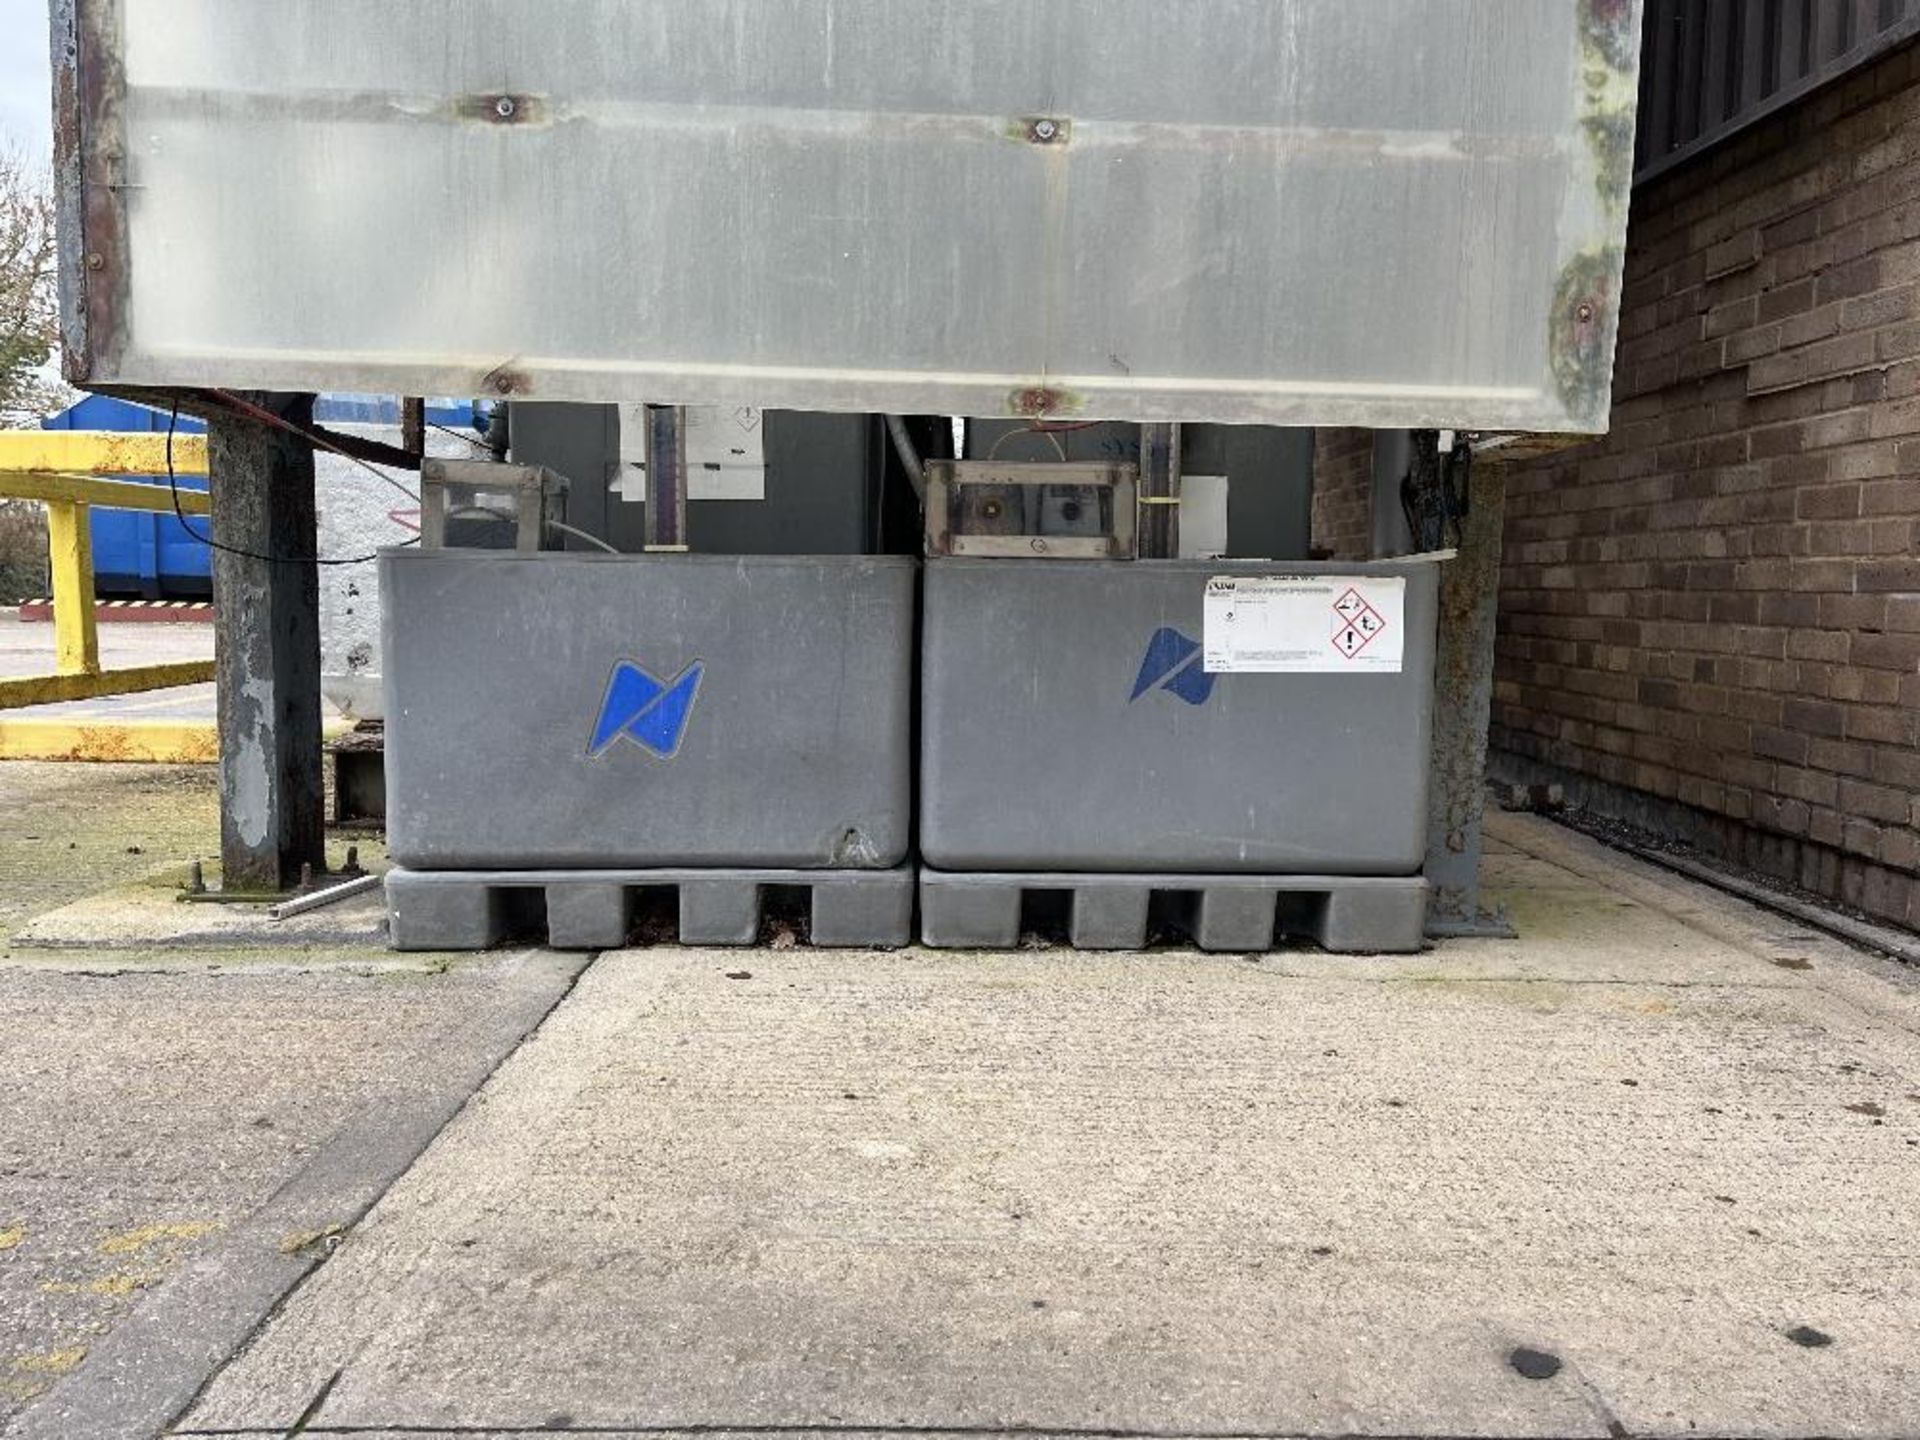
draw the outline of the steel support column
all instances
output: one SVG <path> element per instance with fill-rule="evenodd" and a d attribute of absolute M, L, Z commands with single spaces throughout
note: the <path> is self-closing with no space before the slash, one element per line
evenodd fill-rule
<path fill-rule="evenodd" d="M 1480 898 L 1486 755 L 1493 681 L 1495 628 L 1504 513 L 1504 472 L 1499 466 L 1480 464 L 1471 471 L 1468 507 L 1459 527 L 1458 556 L 1442 564 L 1434 697 L 1426 875 L 1432 888 L 1427 927 L 1430 936 L 1514 933 L 1503 915 L 1483 913 Z"/>
<path fill-rule="evenodd" d="M 324 870 L 320 674 L 314 461 L 311 448 L 286 431 L 247 419 L 218 415 L 209 422 L 209 458 L 213 543 L 215 614 L 223 886 L 230 891 L 280 891 L 296 883 L 303 863 Z M 311 425 L 313 397 L 247 395 L 303 429 Z"/>
<path fill-rule="evenodd" d="M 1179 506 L 1181 494 L 1181 426 L 1176 423 L 1153 423 L 1140 426 L 1140 461 L 1138 547 L 1139 558 L 1176 558 L 1179 553 Z"/>

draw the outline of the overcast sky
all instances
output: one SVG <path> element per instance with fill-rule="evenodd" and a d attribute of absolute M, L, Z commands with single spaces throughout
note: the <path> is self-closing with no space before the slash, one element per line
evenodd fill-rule
<path fill-rule="evenodd" d="M 23 145 L 37 157 L 46 158 L 50 152 L 50 83 L 48 73 L 48 25 L 45 0 L 0 0 L 0 135 Z"/>

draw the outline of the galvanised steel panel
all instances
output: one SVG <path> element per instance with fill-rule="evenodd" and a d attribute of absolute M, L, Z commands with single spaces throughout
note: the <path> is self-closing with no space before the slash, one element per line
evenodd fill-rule
<path fill-rule="evenodd" d="M 1605 428 L 1639 60 L 1639 0 L 578 0 L 556 5 L 494 0 L 55 0 L 54 26 L 72 375 L 79 381 L 731 403 L 805 409 L 1563 430 Z"/>

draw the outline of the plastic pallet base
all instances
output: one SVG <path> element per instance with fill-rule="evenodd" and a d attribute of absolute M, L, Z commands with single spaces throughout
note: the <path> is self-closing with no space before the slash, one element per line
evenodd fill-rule
<path fill-rule="evenodd" d="M 1054 873 L 958 873 L 923 869 L 920 876 L 921 933 L 924 944 L 939 948 L 1005 948 L 1019 943 L 1024 897 L 1035 892 L 1064 892 L 1071 905 L 1070 938 L 1075 949 L 1144 949 L 1155 898 L 1160 916 L 1208 951 L 1261 952 L 1287 937 L 1302 936 L 1335 953 L 1405 953 L 1422 949 L 1428 887 L 1422 877 L 1384 877 Z"/>
<path fill-rule="evenodd" d="M 609 949 L 632 944 L 641 891 L 671 889 L 677 904 L 677 941 L 684 945 L 737 946 L 754 944 L 759 935 L 765 886 L 790 887 L 809 891 L 812 945 L 819 947 L 894 948 L 911 943 L 914 894 L 914 868 L 904 866 L 890 870 L 689 869 L 470 871 L 390 870 L 386 882 L 391 946 L 398 950 L 478 950 L 497 945 L 514 929 L 537 930 L 543 913 L 547 945 L 557 949 Z"/>

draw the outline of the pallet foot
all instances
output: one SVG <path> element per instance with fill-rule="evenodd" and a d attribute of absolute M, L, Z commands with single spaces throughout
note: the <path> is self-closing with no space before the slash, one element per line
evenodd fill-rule
<path fill-rule="evenodd" d="M 1020 940 L 1023 905 L 1038 897 L 1062 898 L 1070 907 L 1069 936 L 1075 949 L 1140 949 L 1149 941 L 1149 916 L 1208 951 L 1259 952 L 1300 937 L 1335 953 L 1407 953 L 1422 948 L 1428 889 L 1421 877 L 1271 876 L 1178 874 L 966 873 L 922 869 L 919 880 L 923 943 L 936 948 L 1008 948 Z"/>
<path fill-rule="evenodd" d="M 757 940 L 769 891 L 805 892 L 811 919 L 810 942 L 817 947 L 894 948 L 910 944 L 915 893 L 912 867 L 872 871 L 809 871 L 780 869 L 564 871 L 390 871 L 386 881 L 391 945 L 398 950 L 478 950 L 518 938 L 560 949 L 607 949 L 640 942 L 635 932 L 648 900 L 671 902 L 673 938 L 686 945 L 751 945 Z"/>

